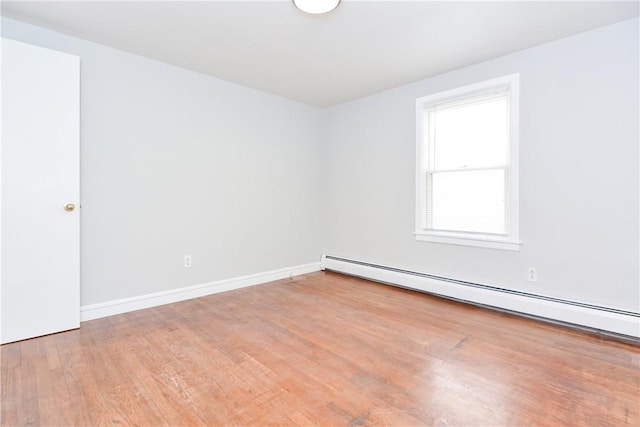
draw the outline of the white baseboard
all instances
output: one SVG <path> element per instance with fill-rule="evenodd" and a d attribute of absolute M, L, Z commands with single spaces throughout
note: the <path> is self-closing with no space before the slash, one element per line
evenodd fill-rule
<path fill-rule="evenodd" d="M 620 334 L 632 337 L 640 338 L 640 314 L 623 310 L 570 301 L 539 295 L 528 294 L 484 285 L 458 281 L 452 279 L 440 278 L 387 266 L 377 265 L 359 261 L 323 255 L 321 263 L 322 268 L 368 279 L 452 298 L 553 320 Z"/>
<path fill-rule="evenodd" d="M 228 279 L 149 294 L 100 303 L 82 306 L 80 310 L 80 321 L 86 321 L 147 308 L 158 306 L 218 293 L 287 278 L 320 270 L 320 263 L 311 263 Z"/>

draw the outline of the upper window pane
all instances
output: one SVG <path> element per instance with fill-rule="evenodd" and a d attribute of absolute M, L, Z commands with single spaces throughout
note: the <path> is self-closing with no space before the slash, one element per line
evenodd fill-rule
<path fill-rule="evenodd" d="M 508 160 L 508 145 L 507 100 L 505 95 L 446 107 L 435 107 L 431 115 L 433 122 L 433 170 L 441 170 L 494 167 L 507 165 Z"/>

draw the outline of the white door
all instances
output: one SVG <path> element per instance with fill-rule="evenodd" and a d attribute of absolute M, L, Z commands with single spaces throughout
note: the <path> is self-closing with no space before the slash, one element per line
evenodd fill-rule
<path fill-rule="evenodd" d="M 1 84 L 2 118 L 1 165 L 0 280 L 0 344 L 62 331 L 79 327 L 80 290 L 79 283 L 79 57 L 2 38 L 1 48 L 2 68 Z"/>

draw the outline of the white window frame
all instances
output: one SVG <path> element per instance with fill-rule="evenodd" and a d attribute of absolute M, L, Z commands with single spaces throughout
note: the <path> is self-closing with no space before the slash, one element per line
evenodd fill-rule
<path fill-rule="evenodd" d="M 421 241 L 519 251 L 521 243 L 519 239 L 519 73 L 498 78 L 419 98 L 416 101 L 416 198 L 415 239 Z M 429 131 L 428 110 L 437 104 L 448 103 L 484 95 L 508 87 L 508 96 L 509 150 L 505 193 L 506 205 L 506 234 L 495 234 L 453 231 L 429 230 L 426 223 L 427 213 L 427 183 Z"/>

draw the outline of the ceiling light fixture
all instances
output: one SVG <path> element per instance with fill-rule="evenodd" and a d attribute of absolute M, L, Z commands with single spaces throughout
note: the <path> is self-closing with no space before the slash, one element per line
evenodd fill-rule
<path fill-rule="evenodd" d="M 333 10 L 340 4 L 341 0 L 292 0 L 295 6 L 300 10 L 306 13 L 313 14 L 322 14 L 327 13 Z"/>

